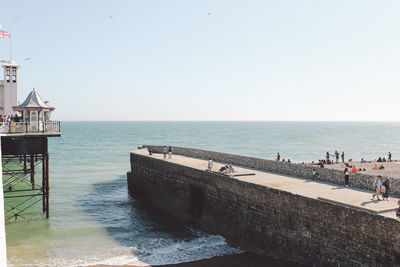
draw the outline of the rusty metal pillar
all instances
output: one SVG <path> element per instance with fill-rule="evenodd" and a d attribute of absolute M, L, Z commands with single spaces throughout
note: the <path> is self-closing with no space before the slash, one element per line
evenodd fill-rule
<path fill-rule="evenodd" d="M 46 193 L 46 167 L 45 154 L 42 154 L 42 212 L 44 213 L 46 210 L 46 197 L 45 199 Z"/>
<path fill-rule="evenodd" d="M 35 175 L 35 169 L 34 156 L 32 153 L 30 156 L 30 182 L 32 186 L 32 189 L 36 188 L 35 187 L 34 177 Z"/>
<path fill-rule="evenodd" d="M 23 159 L 24 165 L 23 164 L 24 168 L 23 166 L 24 169 L 24 173 L 27 173 L 27 159 L 26 154 L 23 155 Z"/>
<path fill-rule="evenodd" d="M 46 186 L 45 184 L 46 192 L 46 218 L 49 218 L 49 154 L 47 153 L 46 152 L 44 161 L 46 162 Z"/>

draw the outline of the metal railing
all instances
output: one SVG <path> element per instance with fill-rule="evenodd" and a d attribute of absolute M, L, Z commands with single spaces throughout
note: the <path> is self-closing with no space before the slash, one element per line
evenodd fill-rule
<path fill-rule="evenodd" d="M 40 132 L 46 133 L 44 132 L 53 133 L 59 133 L 60 131 L 60 122 L 58 121 L 41 121 L 37 122 L 0 122 L 0 133 L 2 134 L 25 133 L 42 133 Z"/>

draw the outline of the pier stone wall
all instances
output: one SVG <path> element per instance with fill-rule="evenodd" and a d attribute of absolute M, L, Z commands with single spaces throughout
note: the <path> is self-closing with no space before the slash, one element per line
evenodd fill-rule
<path fill-rule="evenodd" d="M 297 164 L 293 163 L 281 162 L 276 161 L 250 157 L 231 154 L 203 150 L 199 149 L 180 147 L 173 147 L 173 153 L 179 155 L 191 157 L 208 160 L 210 157 L 213 161 L 262 170 L 274 173 L 304 178 L 312 178 L 312 170 L 315 168 L 317 172 L 315 179 L 318 180 L 337 184 L 344 185 L 344 175 L 343 171 L 330 169 Z M 373 190 L 372 184 L 376 176 L 359 173 L 350 173 L 350 186 L 353 187 L 363 189 Z M 391 194 L 400 195 L 400 178 L 386 177 L 391 179 L 390 187 L 391 189 Z M 146 145 L 141 147 L 147 148 L 151 153 L 162 153 L 162 146 L 154 146 Z"/>
<path fill-rule="evenodd" d="M 128 186 L 130 194 L 146 198 L 158 207 L 185 222 L 190 223 L 210 233 L 222 235 L 232 245 L 247 251 L 276 258 L 317 266 L 400 266 L 400 223 L 394 219 L 351 208 L 338 205 L 243 181 L 177 164 L 169 161 L 157 159 L 147 155 L 131 152 L 131 170 L 128 174 Z M 237 156 L 227 156 L 222 160 L 222 154 L 196 151 L 200 157 L 203 153 L 216 159 L 236 164 Z M 256 167 L 266 166 L 260 161 Z M 248 164 L 257 162 L 249 158 Z M 190 151 L 182 148 L 182 154 Z M 175 154 L 180 150 L 175 147 Z"/>

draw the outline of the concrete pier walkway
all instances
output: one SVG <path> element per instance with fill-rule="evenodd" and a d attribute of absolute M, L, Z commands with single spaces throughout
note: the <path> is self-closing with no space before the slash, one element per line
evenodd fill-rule
<path fill-rule="evenodd" d="M 396 218 L 395 210 L 398 206 L 397 204 L 398 198 L 390 197 L 388 201 L 371 200 L 373 192 L 371 187 L 371 191 L 363 190 L 325 182 L 312 180 L 272 173 L 255 169 L 233 166 L 235 170 L 235 175 L 248 174 L 255 174 L 246 176 L 239 176 L 232 178 L 268 187 L 277 189 L 312 198 L 358 209 L 363 210 L 383 216 L 392 218 Z M 165 159 L 170 162 L 201 170 L 206 170 L 208 162 L 205 160 L 177 155 L 173 155 L 171 159 Z M 222 163 L 214 162 L 213 171 L 218 171 L 223 165 Z M 151 157 L 163 160 L 163 155 L 152 153 Z M 142 154 L 148 154 L 146 149 L 133 151 L 133 153 Z"/>

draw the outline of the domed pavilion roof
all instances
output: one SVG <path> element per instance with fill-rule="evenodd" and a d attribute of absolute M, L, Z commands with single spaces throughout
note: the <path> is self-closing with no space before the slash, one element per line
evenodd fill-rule
<path fill-rule="evenodd" d="M 34 87 L 33 89 L 29 94 L 23 103 L 19 105 L 13 107 L 13 110 L 17 111 L 28 110 L 38 110 L 49 111 L 53 111 L 55 108 L 48 105 L 47 104 L 40 96 L 35 89 Z"/>

